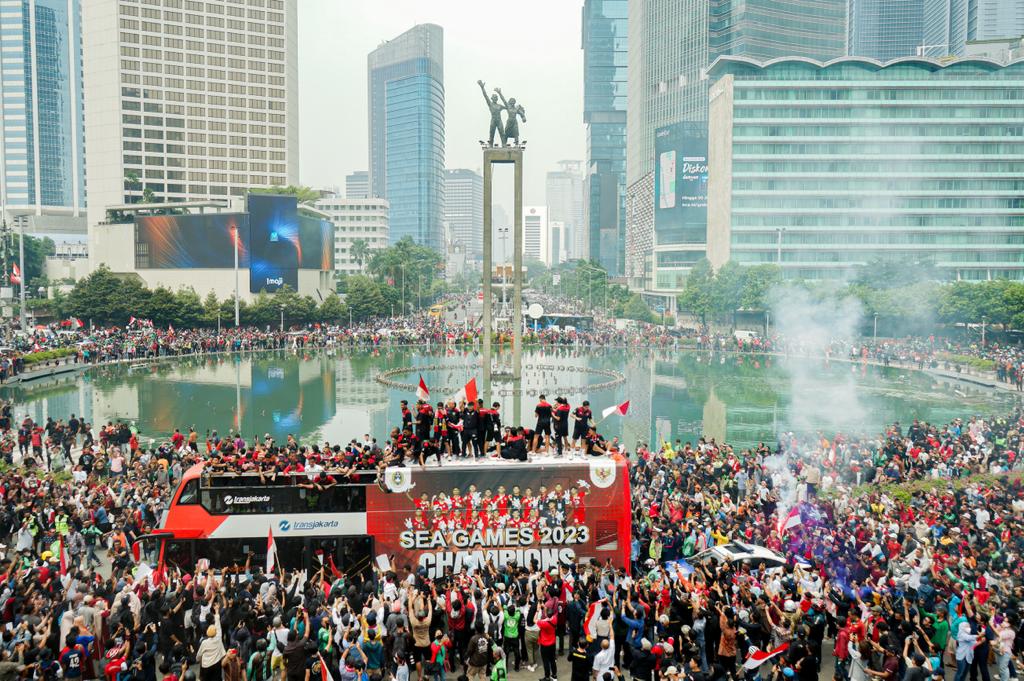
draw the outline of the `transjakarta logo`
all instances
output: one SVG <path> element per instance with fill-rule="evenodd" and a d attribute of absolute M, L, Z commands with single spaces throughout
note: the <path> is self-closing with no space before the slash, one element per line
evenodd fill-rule
<path fill-rule="evenodd" d="M 269 276 L 266 280 L 266 284 L 270 285 L 274 285 L 281 286 L 284 284 L 283 277 L 271 278 Z"/>
<path fill-rule="evenodd" d="M 259 495 L 239 496 L 225 495 L 223 499 L 225 505 L 245 505 L 257 503 L 265 503 L 270 501 L 270 495 Z"/>
<path fill-rule="evenodd" d="M 326 521 L 322 520 L 296 521 L 280 520 L 278 529 L 282 532 L 288 532 L 292 530 L 298 531 L 302 531 L 326 529 L 337 529 L 340 524 L 337 520 Z"/>

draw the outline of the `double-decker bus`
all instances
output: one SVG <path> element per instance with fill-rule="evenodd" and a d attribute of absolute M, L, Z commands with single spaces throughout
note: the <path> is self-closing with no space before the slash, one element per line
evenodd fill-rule
<path fill-rule="evenodd" d="M 603 457 L 580 460 L 541 458 L 529 463 L 494 460 L 421 467 L 390 467 L 383 472 L 363 471 L 328 487 L 316 488 L 305 474 L 282 475 L 262 483 L 258 475 L 213 472 L 198 464 L 186 471 L 156 532 L 139 540 L 158 544 L 145 546 L 149 554 L 159 551 L 160 561 L 190 569 L 203 557 L 214 567 L 242 565 L 251 551 L 253 567 L 265 562 L 268 534 L 273 533 L 279 564 L 286 568 L 316 569 L 322 560 L 348 573 L 367 571 L 378 556 L 393 557 L 397 566 L 423 567 L 430 577 L 481 566 L 488 560 L 501 564 L 537 565 L 545 569 L 591 558 L 629 568 L 631 521 L 628 471 L 625 462 Z"/>

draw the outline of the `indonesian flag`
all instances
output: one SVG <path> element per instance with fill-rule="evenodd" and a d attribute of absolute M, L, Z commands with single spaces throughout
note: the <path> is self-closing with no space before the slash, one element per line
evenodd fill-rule
<path fill-rule="evenodd" d="M 430 393 L 421 374 L 420 374 L 418 387 L 416 393 L 418 399 L 424 401 L 428 401 Z"/>
<path fill-rule="evenodd" d="M 754 670 L 758 668 L 763 664 L 786 651 L 789 645 L 788 643 L 783 643 L 779 646 L 769 651 L 763 651 L 758 649 L 749 655 L 743 666 L 745 670 Z"/>
<path fill-rule="evenodd" d="M 127 326 L 130 327 L 134 325 L 137 320 L 134 316 L 130 316 Z"/>
<path fill-rule="evenodd" d="M 778 529 L 779 536 L 784 536 L 787 531 L 802 524 L 802 520 L 799 509 L 794 506 L 786 517 L 779 522 Z"/>
<path fill-rule="evenodd" d="M 72 324 L 77 328 L 82 328 L 84 327 L 84 323 L 78 318 L 72 317 L 71 320 Z"/>
<path fill-rule="evenodd" d="M 276 547 L 276 543 L 272 532 L 272 528 L 269 528 L 268 540 L 267 545 L 266 574 L 270 575 L 273 572 L 276 561 L 276 555 L 277 551 Z"/>
<path fill-rule="evenodd" d="M 603 410 L 602 414 L 602 418 L 607 418 L 615 413 L 618 413 L 623 416 L 627 414 L 630 404 L 628 400 L 621 404 L 609 407 Z"/>
<path fill-rule="evenodd" d="M 21 284 L 21 271 L 17 263 L 12 263 L 12 268 L 10 276 L 10 284 Z"/>
<path fill-rule="evenodd" d="M 475 402 L 478 398 L 478 391 L 475 377 L 470 379 L 453 399 L 455 401 L 464 400 L 470 402 Z"/>
<path fill-rule="evenodd" d="M 584 622 L 584 632 L 588 641 L 592 641 L 596 639 L 596 626 L 599 616 L 601 603 L 597 602 L 590 603 Z"/>
<path fill-rule="evenodd" d="M 320 666 L 321 681 L 332 681 L 332 678 L 328 669 L 327 665 L 322 656 L 318 651 L 318 655 Z"/>
<path fill-rule="evenodd" d="M 60 535 L 59 540 L 59 573 L 62 577 L 67 574 L 68 562 L 66 549 L 63 535 Z"/>

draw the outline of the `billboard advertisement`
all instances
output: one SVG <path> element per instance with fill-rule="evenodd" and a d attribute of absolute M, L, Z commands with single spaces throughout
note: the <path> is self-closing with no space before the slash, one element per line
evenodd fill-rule
<path fill-rule="evenodd" d="M 299 239 L 301 258 L 298 268 L 328 271 L 334 269 L 334 227 L 330 221 L 314 216 L 299 214 Z"/>
<path fill-rule="evenodd" d="M 234 268 L 234 239 L 239 239 L 239 268 L 249 267 L 249 227 L 248 216 L 243 213 L 218 213 L 220 214 L 188 215 L 139 216 L 135 219 L 135 265 L 137 269 L 167 269 Z"/>
<path fill-rule="evenodd" d="M 657 244 L 679 244 L 702 243 L 706 240 L 708 164 L 707 127 L 706 122 L 683 122 L 656 129 L 655 134 L 655 231 Z"/>
<path fill-rule="evenodd" d="M 592 558 L 603 564 L 610 560 L 616 567 L 629 565 L 630 536 L 629 483 L 625 463 L 602 458 L 587 462 L 522 466 L 517 464 L 460 470 L 448 467 L 441 469 L 388 468 L 381 485 L 367 487 L 367 534 L 375 538 L 374 554 L 394 557 L 396 564 L 423 568 L 430 578 L 482 567 L 490 560 L 496 567 L 515 561 L 519 566 L 535 564 L 543 570 Z"/>
<path fill-rule="evenodd" d="M 296 196 L 256 194 L 249 194 L 248 199 L 251 261 L 250 268 L 250 292 L 256 293 L 262 290 L 274 292 L 287 285 L 293 290 L 298 290 L 298 267 L 301 257 L 297 203 Z"/>

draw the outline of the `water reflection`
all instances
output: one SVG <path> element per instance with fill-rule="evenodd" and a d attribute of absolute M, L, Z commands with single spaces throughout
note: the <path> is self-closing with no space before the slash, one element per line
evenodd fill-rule
<path fill-rule="evenodd" d="M 94 424 L 120 419 L 135 422 L 144 435 L 159 437 L 192 425 L 199 432 L 240 430 L 247 437 L 269 433 L 281 441 L 288 435 L 340 442 L 368 433 L 381 439 L 398 419 L 398 401 L 416 396 L 384 386 L 373 379 L 380 371 L 400 367 L 413 367 L 403 382 L 415 383 L 420 372 L 432 390 L 431 401 L 447 399 L 471 377 L 479 377 L 479 353 L 454 349 L 390 348 L 373 351 L 277 352 L 238 357 L 190 358 L 132 366 L 100 367 L 78 377 L 59 378 L 30 388 L 4 388 L 3 397 L 15 400 L 17 416 L 67 418 L 73 413 Z M 695 441 L 701 434 L 745 447 L 773 439 L 780 430 L 792 429 L 791 361 L 813 362 L 814 375 L 820 377 L 803 397 L 826 405 L 832 384 L 852 376 L 866 416 L 836 425 L 848 432 L 873 432 L 896 419 L 906 423 L 914 418 L 944 422 L 955 416 L 997 413 L 1009 408 L 1014 396 L 992 394 L 964 384 L 953 385 L 913 371 L 816 360 L 787 360 L 763 357 L 614 349 L 581 352 L 567 348 L 528 351 L 524 356 L 525 367 L 521 403 L 502 391 L 512 387 L 496 382 L 490 399 L 501 401 L 506 419 L 517 410 L 529 421 L 539 392 L 545 392 L 549 399 L 563 392 L 606 381 L 606 376 L 586 372 L 588 367 L 624 373 L 626 383 L 609 390 L 585 393 L 598 415 L 604 407 L 630 400 L 628 417 L 613 416 L 599 425 L 606 436 L 619 436 L 632 447 L 638 439 L 655 443 L 665 440 Z M 573 392 L 569 399 L 573 406 L 584 398 Z"/>

